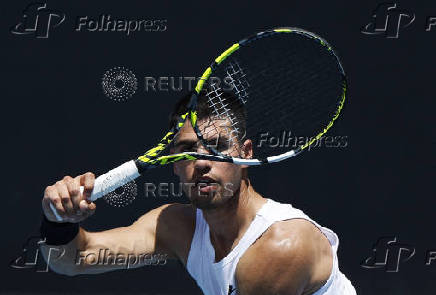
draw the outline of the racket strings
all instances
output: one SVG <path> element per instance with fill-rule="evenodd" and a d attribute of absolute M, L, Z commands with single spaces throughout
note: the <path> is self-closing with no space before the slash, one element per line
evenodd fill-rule
<path fill-rule="evenodd" d="M 249 139 L 253 142 L 254 158 L 263 159 L 272 155 L 278 155 L 289 151 L 290 147 L 286 143 L 301 138 L 305 142 L 316 136 L 325 129 L 338 109 L 343 91 L 342 83 L 343 77 L 341 66 L 332 51 L 315 39 L 295 34 L 291 38 L 285 34 L 271 36 L 259 39 L 241 48 L 222 63 L 215 71 L 213 76 L 221 78 L 230 85 L 230 90 L 214 85 L 209 88 L 207 95 L 212 114 L 228 118 L 229 122 L 234 123 L 232 115 L 238 106 L 237 101 L 243 106 L 245 114 L 243 120 L 245 125 L 244 132 L 244 139 Z M 228 125 L 240 133 L 238 127 L 241 122 Z M 291 134 L 294 138 L 287 138 L 278 144 L 284 134 Z M 231 94 L 235 99 L 230 99 L 223 96 L 223 92 Z M 215 132 L 222 132 L 221 128 L 216 128 Z"/>
<path fill-rule="evenodd" d="M 240 122 L 234 112 L 232 102 L 227 99 L 224 94 L 225 94 L 219 83 L 211 83 L 208 87 L 205 97 L 206 97 L 208 106 L 210 109 L 211 116 L 207 120 L 203 120 L 198 126 L 209 148 L 214 148 L 225 155 L 231 155 L 239 157 L 241 156 L 240 150 L 237 144 L 242 136 L 242 132 L 240 129 Z M 226 139 L 224 145 L 222 142 L 222 138 Z"/>
<path fill-rule="evenodd" d="M 230 128 L 236 132 L 240 132 L 237 126 L 238 122 L 236 117 L 231 110 L 230 103 L 222 96 L 223 92 L 221 88 L 216 84 L 212 84 L 210 88 L 213 89 L 207 93 L 209 107 L 213 110 L 212 114 L 213 114 L 215 119 L 228 119 L 230 122 Z"/>
<path fill-rule="evenodd" d="M 247 91 L 250 86 L 246 78 L 246 74 L 239 64 L 237 60 L 234 59 L 230 62 L 226 72 L 227 74 L 225 79 L 228 78 L 228 82 L 231 88 L 243 104 L 247 103 L 248 95 L 248 91 Z"/>
<path fill-rule="evenodd" d="M 274 64 L 289 64 L 287 71 L 281 67 L 272 70 L 275 74 L 277 80 L 273 83 L 274 87 L 265 87 L 262 89 L 257 88 L 252 90 L 258 90 L 256 94 L 262 97 L 270 97 L 269 101 L 273 101 L 277 106 L 269 104 L 272 112 L 277 108 L 280 119 L 288 128 L 292 126 L 302 133 L 310 133 L 299 127 L 305 125 L 309 127 L 312 122 L 315 125 L 319 124 L 319 120 L 324 120 L 336 107 L 336 94 L 338 91 L 339 80 L 333 82 L 331 77 L 338 77 L 337 72 L 330 71 L 326 65 L 326 61 L 321 58 L 317 59 L 313 58 L 309 63 L 309 58 L 298 58 L 292 54 L 287 56 L 285 53 L 281 54 L 282 61 Z M 268 109 L 268 103 L 265 103 L 263 107 Z M 324 98 L 334 97 L 334 100 Z M 255 75 L 252 79 L 258 79 Z"/>
<path fill-rule="evenodd" d="M 238 134 L 236 130 L 229 127 L 228 120 L 221 118 L 214 117 L 205 121 L 201 121 L 198 126 L 202 134 L 204 140 L 203 145 L 208 149 L 212 148 L 216 150 L 220 153 L 227 156 L 240 157 L 241 153 L 240 149 L 237 144 L 239 142 L 238 138 Z"/>

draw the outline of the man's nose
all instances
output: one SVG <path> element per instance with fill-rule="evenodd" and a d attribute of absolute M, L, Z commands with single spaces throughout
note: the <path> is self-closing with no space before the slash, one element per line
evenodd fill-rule
<path fill-rule="evenodd" d="M 208 160 L 202 159 L 197 159 L 199 160 L 194 160 L 194 168 L 199 171 L 198 172 L 203 174 L 208 172 L 211 168 L 212 162 Z M 209 154 L 209 152 L 203 145 L 199 145 L 196 152 L 202 154 Z"/>
<path fill-rule="evenodd" d="M 202 154 L 209 154 L 209 151 L 208 150 L 203 144 L 199 143 L 196 148 L 196 152 Z"/>
<path fill-rule="evenodd" d="M 194 160 L 194 169 L 197 170 L 198 174 L 204 174 L 210 171 L 211 169 L 211 161 L 203 159 L 197 159 L 199 160 Z"/>

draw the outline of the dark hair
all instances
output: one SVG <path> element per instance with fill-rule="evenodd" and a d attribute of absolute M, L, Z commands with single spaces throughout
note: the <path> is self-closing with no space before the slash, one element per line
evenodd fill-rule
<path fill-rule="evenodd" d="M 226 115 L 234 118 L 231 119 L 236 119 L 235 130 L 237 127 L 238 133 L 238 138 L 240 141 L 245 137 L 246 131 L 246 111 L 244 105 L 237 96 L 236 98 L 233 93 L 226 91 L 220 90 L 219 94 L 215 91 L 215 97 L 209 98 L 207 90 L 202 90 L 198 96 L 197 101 L 197 118 L 199 120 L 214 116 L 219 117 L 219 114 L 215 113 L 210 104 L 217 102 L 213 101 L 219 98 L 220 102 L 225 101 L 226 107 L 231 111 Z M 180 98 L 176 103 L 169 119 L 170 128 L 174 126 L 177 122 L 179 117 L 187 112 L 189 103 L 192 95 L 192 91 L 186 95 Z"/>

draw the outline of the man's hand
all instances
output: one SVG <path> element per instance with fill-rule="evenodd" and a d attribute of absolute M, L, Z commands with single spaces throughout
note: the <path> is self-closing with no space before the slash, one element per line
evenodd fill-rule
<path fill-rule="evenodd" d="M 50 207 L 50 202 L 55 207 L 57 212 L 62 218 L 62 222 L 66 222 L 77 223 L 83 221 L 94 213 L 96 208 L 96 205 L 88 200 L 88 199 L 92 192 L 94 186 L 95 176 L 92 172 L 88 172 L 73 178 L 70 176 L 65 176 L 62 180 L 58 181 L 53 185 L 46 187 L 42 201 L 42 205 L 43 211 L 47 219 L 54 222 L 59 222 Z M 81 193 L 80 186 L 84 187 L 83 193 Z"/>

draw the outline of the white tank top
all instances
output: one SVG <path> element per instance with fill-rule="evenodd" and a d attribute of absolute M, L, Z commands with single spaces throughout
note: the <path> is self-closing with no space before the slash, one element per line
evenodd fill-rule
<path fill-rule="evenodd" d="M 331 245 L 333 257 L 333 264 L 331 273 L 326 283 L 317 291 L 312 295 L 355 295 L 356 292 L 350 281 L 339 271 L 338 261 L 336 252 L 339 244 L 338 236 L 331 230 L 321 226 L 310 218 L 300 210 L 292 207 L 290 204 L 283 204 L 267 198 L 267 201 L 257 213 L 246 232 L 229 254 L 220 261 L 215 263 L 215 252 L 210 240 L 209 226 L 204 219 L 200 209 L 196 209 L 196 221 L 195 232 L 192 240 L 187 262 L 187 269 L 190 274 L 196 281 L 199 286 L 205 295 L 238 295 L 235 277 L 235 272 L 238 261 L 249 247 L 274 223 L 278 221 L 300 218 L 310 221 L 321 230 L 323 234 L 327 237 Z"/>

